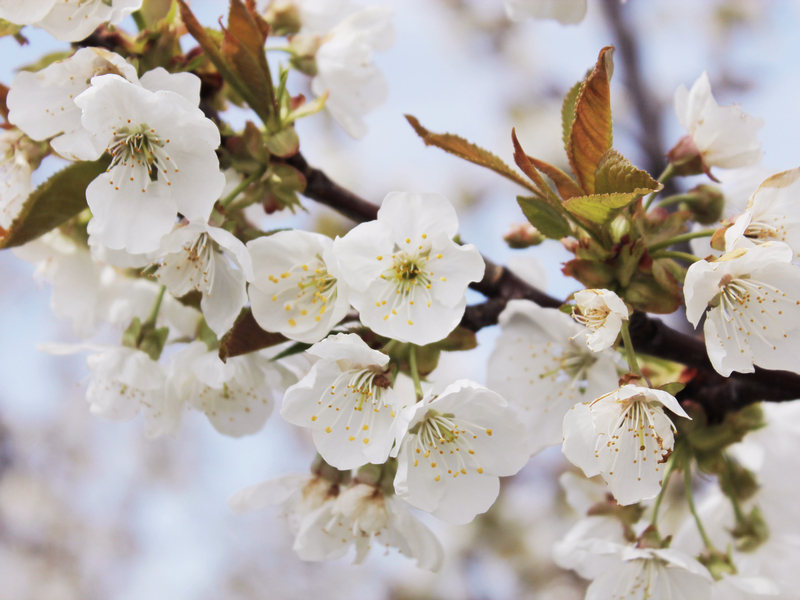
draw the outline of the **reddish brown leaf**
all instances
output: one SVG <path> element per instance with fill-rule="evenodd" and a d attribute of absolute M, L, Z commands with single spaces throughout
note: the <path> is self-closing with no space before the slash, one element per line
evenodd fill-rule
<path fill-rule="evenodd" d="M 562 200 L 568 200 L 569 198 L 585 195 L 578 185 L 570 176 L 560 169 L 547 163 L 531 157 L 528 157 L 535 167 L 551 179 L 554 183 Z"/>

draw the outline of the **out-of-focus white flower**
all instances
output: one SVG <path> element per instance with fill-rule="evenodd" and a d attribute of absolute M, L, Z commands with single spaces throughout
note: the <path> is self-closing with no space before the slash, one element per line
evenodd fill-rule
<path fill-rule="evenodd" d="M 461 524 L 471 522 L 476 515 L 487 511 L 496 499 L 499 491 L 499 477 L 514 475 L 526 464 L 529 457 L 525 428 L 502 397 L 472 381 L 462 380 L 449 385 L 439 396 L 430 394 L 418 403 L 403 410 L 398 421 L 398 441 L 394 451 L 398 454 L 398 469 L 394 484 L 399 497 L 449 523 Z"/>
<path fill-rule="evenodd" d="M 0 132 L 0 230 L 8 229 L 21 210 L 24 203 L 33 189 L 31 178 L 32 169 L 26 149 L 30 142 L 18 128 Z"/>
<path fill-rule="evenodd" d="M 230 358 L 224 364 L 220 359 L 216 350 L 210 351 L 203 342 L 193 342 L 171 358 L 167 387 L 171 403 L 176 403 L 181 407 L 186 403 L 196 409 L 204 412 L 215 429 L 225 435 L 236 437 L 254 434 L 262 429 L 274 406 L 273 390 L 280 386 L 281 375 L 267 358 L 257 352 Z"/>
<path fill-rule="evenodd" d="M 317 233 L 295 230 L 277 233 L 251 241 L 247 245 L 254 264 L 254 276 L 249 292 L 254 317 L 261 327 L 268 331 L 277 331 L 291 339 L 308 343 L 318 342 L 345 316 L 350 307 L 348 285 L 340 278 L 337 262 L 332 252 L 333 242 L 330 238 Z"/>
<path fill-rule="evenodd" d="M 335 500 L 324 504 L 302 521 L 293 547 L 302 560 L 317 561 L 335 559 L 345 555 L 351 546 L 356 545 L 355 564 L 361 564 L 375 541 L 389 548 L 394 547 L 408 557 L 417 559 L 417 567 L 435 572 L 440 569 L 443 559 L 443 549 L 435 535 L 409 512 L 403 503 L 374 486 L 361 483 L 356 484 L 342 491 Z"/>
<path fill-rule="evenodd" d="M 561 429 L 565 413 L 577 402 L 592 400 L 618 387 L 617 354 L 611 350 L 594 353 L 587 348 L 582 338 L 581 328 L 566 315 L 555 309 L 543 308 L 527 300 L 511 300 L 498 319 L 502 332 L 489 359 L 487 381 L 488 387 L 497 392 L 514 407 L 527 427 L 531 453 L 535 454 L 550 445 L 560 444 L 563 440 Z"/>
<path fill-rule="evenodd" d="M 372 52 L 387 50 L 394 42 L 394 29 L 391 23 L 393 8 L 383 5 L 366 7 L 347 17 L 336 26 L 324 37 L 316 53 L 316 63 L 317 73 L 311 83 L 312 91 L 319 96 L 328 93 L 325 106 L 349 134 L 355 138 L 363 137 L 368 132 L 362 116 L 384 103 L 388 95 L 388 86 L 383 76 L 372 60 Z"/>
<path fill-rule="evenodd" d="M 405 342 L 423 345 L 443 339 L 458 325 L 466 307 L 465 292 L 469 283 L 480 280 L 484 271 L 484 262 L 477 249 L 471 245 L 460 246 L 451 241 L 458 229 L 457 215 L 449 201 L 442 195 L 393 192 L 387 196 L 378 212 L 377 220 L 358 225 L 345 236 L 334 241 L 334 252 L 339 262 L 341 273 L 351 288 L 350 301 L 359 312 L 362 322 L 377 333 Z"/>
<path fill-rule="evenodd" d="M 119 24 L 122 20 L 141 7 L 142 0 L 23 0 L 0 0 L 0 17 L 18 25 L 32 25 L 44 29 L 58 40 L 71 42 L 86 39 L 101 23 Z"/>
<path fill-rule="evenodd" d="M 89 233 L 111 249 L 125 248 L 133 254 L 157 250 L 162 237 L 171 231 L 178 211 L 190 221 L 205 222 L 225 183 L 215 151 L 220 142 L 219 129 L 198 109 L 200 80 L 191 74 L 170 75 L 161 68 L 142 76 L 141 87 L 113 74 L 93 78 L 91 86 L 74 100 L 82 111 L 81 123 L 88 132 L 96 136 L 95 147 L 104 150 L 75 154 L 77 159 L 96 160 L 105 149 L 112 155 L 112 162 L 107 172 L 94 180 L 86 189 L 87 201 L 93 215 L 88 227 Z M 157 86 L 159 91 L 150 91 L 149 85 Z"/>
<path fill-rule="evenodd" d="M 554 19 L 563 24 L 576 24 L 583 20 L 587 9 L 587 0 L 504 0 L 507 15 L 511 20 L 518 21 L 528 18 L 541 19 Z"/>
<path fill-rule="evenodd" d="M 800 214 L 797 207 L 797 200 L 800 193 L 800 168 L 780 173 L 766 179 L 758 188 L 749 200 L 746 210 L 736 219 L 734 223 L 725 233 L 726 250 L 731 251 L 736 248 L 749 248 L 766 241 L 778 241 L 787 243 L 793 249 L 795 261 L 800 257 Z"/>
<path fill-rule="evenodd" d="M 34 140 L 41 141 L 51 138 L 52 148 L 65 158 L 76 160 L 96 153 L 95 159 L 106 149 L 101 140 L 84 129 L 81 123 L 81 110 L 73 101 L 89 87 L 92 77 L 108 74 L 116 74 L 134 83 L 138 82 L 136 69 L 117 54 L 100 48 L 82 48 L 69 58 L 51 64 L 37 72 L 20 71 L 13 79 L 8 94 L 9 122 L 13 123 Z"/>
<path fill-rule="evenodd" d="M 301 381 L 287 390 L 280 413 L 289 423 L 312 429 L 315 447 L 327 463 L 339 469 L 351 469 L 368 463 L 382 464 L 386 461 L 395 438 L 394 422 L 402 406 L 385 372 L 389 357 L 381 352 L 370 349 L 362 339 L 354 334 L 336 334 L 314 345 L 307 352 L 321 358 Z"/>
<path fill-rule="evenodd" d="M 701 169 L 710 175 L 709 169 L 714 166 L 727 169 L 742 167 L 758 163 L 761 159 L 761 145 L 757 138 L 757 132 L 764 124 L 764 120 L 747 115 L 737 106 L 719 106 L 712 95 L 708 75 L 704 72 L 689 91 L 684 85 L 675 92 L 675 107 L 678 120 L 688 132 L 669 153 L 671 162 L 677 165 L 690 163 L 699 159 Z"/>
<path fill-rule="evenodd" d="M 252 261 L 245 245 L 228 231 L 208 225 L 204 222 L 196 222 L 177 226 L 172 232 L 163 238 L 158 253 L 161 257 L 158 262 L 157 278 L 178 299 L 196 289 L 202 294 L 201 309 L 209 327 L 220 337 L 229 330 L 247 301 L 246 280 L 253 280 Z"/>
<path fill-rule="evenodd" d="M 587 346 L 595 353 L 611 347 L 615 343 L 621 329 L 623 320 L 628 320 L 628 309 L 623 300 L 613 292 L 605 289 L 587 289 L 575 293 L 576 307 L 573 308 L 573 318 L 591 331 L 586 340 Z"/>
<path fill-rule="evenodd" d="M 796 359 L 800 349 L 800 336 L 793 334 L 800 324 L 796 316 L 797 306 L 800 301 L 800 268 L 791 264 L 794 254 L 789 246 L 780 242 L 769 242 L 747 249 L 737 249 L 712 262 L 698 261 L 688 269 L 684 286 L 688 319 L 696 326 L 703 314 L 708 311 L 704 326 L 704 336 L 709 357 L 715 369 L 726 378 L 733 371 L 748 373 L 754 371 L 754 364 L 767 369 L 782 369 L 800 373 L 800 365 Z"/>
<path fill-rule="evenodd" d="M 631 385 L 624 385 L 619 389 L 598 398 L 592 402 L 577 404 L 564 416 L 563 431 L 564 440 L 562 449 L 566 457 L 589 477 L 601 474 L 619 504 L 626 505 L 655 497 L 660 491 L 664 473 L 664 464 L 674 445 L 674 425 L 665 412 L 665 407 L 678 416 L 689 418 L 675 398 L 667 392 Z"/>

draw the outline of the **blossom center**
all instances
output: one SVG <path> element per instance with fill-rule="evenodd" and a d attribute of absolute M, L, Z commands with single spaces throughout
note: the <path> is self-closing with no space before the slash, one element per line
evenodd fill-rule
<path fill-rule="evenodd" d="M 461 419 L 457 419 L 453 413 L 440 413 L 430 408 L 423 420 L 408 431 L 414 436 L 413 449 L 415 456 L 413 467 L 419 467 L 421 459 L 427 462 L 432 469 L 434 482 L 439 482 L 444 473 L 455 478 L 460 474 L 467 475 L 467 467 L 473 468 L 479 474 L 483 473 L 472 443 L 482 431 L 490 437 L 493 433 L 491 429 L 485 429 Z"/>
<path fill-rule="evenodd" d="M 273 294 L 271 301 L 282 304 L 287 316 L 289 325 L 293 327 L 297 325 L 298 320 L 312 318 L 317 322 L 321 321 L 329 305 L 334 306 L 338 297 L 337 279 L 329 273 L 326 265 L 321 257 L 317 255 L 315 264 L 304 264 L 296 265 L 278 276 L 270 275 L 269 280 L 276 284 L 283 283 L 283 279 L 288 284 L 290 280 L 297 281 L 296 286 L 292 285 L 282 285 L 280 290 Z"/>
<path fill-rule="evenodd" d="M 169 173 L 178 173 L 178 168 L 170 158 L 165 148 L 171 140 L 159 137 L 155 130 L 143 123 L 135 126 L 124 126 L 114 130 L 112 140 L 107 149 L 112 156 L 112 161 L 107 171 L 112 174 L 111 184 L 118 190 L 120 185 L 127 185 L 126 180 L 141 185 L 143 193 L 147 184 L 160 178 L 170 186 Z"/>

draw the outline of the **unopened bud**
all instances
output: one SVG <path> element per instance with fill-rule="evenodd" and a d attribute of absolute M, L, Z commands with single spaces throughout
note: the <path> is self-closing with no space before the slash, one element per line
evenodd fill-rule
<path fill-rule="evenodd" d="M 716 181 L 705 164 L 698 148 L 694 141 L 690 135 L 684 135 L 668 153 L 667 157 L 675 175 L 685 176 L 701 174 L 705 173 L 714 180 Z"/>
<path fill-rule="evenodd" d="M 703 184 L 696 187 L 691 190 L 686 194 L 687 200 L 680 203 L 680 208 L 690 212 L 694 221 L 703 225 L 708 225 L 719 221 L 722 216 L 725 203 L 724 195 L 717 187 Z"/>
<path fill-rule="evenodd" d="M 289 47 L 291 54 L 290 63 L 293 68 L 307 75 L 312 77 L 317 74 L 317 67 L 315 59 L 315 55 L 321 44 L 320 36 L 307 34 L 293 35 L 290 40 Z"/>
<path fill-rule="evenodd" d="M 278 36 L 286 36 L 295 34 L 300 31 L 302 24 L 299 10 L 292 0 L 275 0 L 268 7 L 264 15 L 265 20 L 270 24 L 272 34 Z"/>
<path fill-rule="evenodd" d="M 544 235 L 539 232 L 534 226 L 527 222 L 523 223 L 513 223 L 503 238 L 511 248 L 518 249 L 522 249 L 541 244 L 546 239 Z"/>

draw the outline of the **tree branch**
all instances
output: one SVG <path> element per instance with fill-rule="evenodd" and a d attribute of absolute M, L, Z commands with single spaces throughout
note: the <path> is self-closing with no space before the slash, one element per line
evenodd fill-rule
<path fill-rule="evenodd" d="M 682 364 L 695 371 L 694 377 L 680 395 L 680 399 L 691 399 L 704 407 L 711 422 L 719 422 L 726 413 L 762 400 L 777 402 L 800 398 L 800 375 L 782 371 L 774 371 L 757 368 L 753 374 L 735 374 L 725 379 L 713 369 L 703 342 L 697 338 L 675 331 L 659 320 L 637 311 L 631 318 L 630 330 L 633 346 L 641 353 Z M 483 279 L 469 286 L 489 298 L 485 302 L 467 307 L 461 325 L 473 331 L 496 324 L 508 301 L 514 299 L 528 299 L 544 307 L 558 308 L 563 302 L 527 284 L 507 269 L 484 258 L 487 265 Z M 298 154 L 286 161 L 305 175 L 308 184 L 303 195 L 330 207 L 358 223 L 374 220 L 377 215 L 378 207 L 336 184 L 321 171 L 310 166 L 302 156 Z"/>

